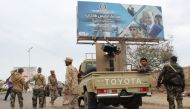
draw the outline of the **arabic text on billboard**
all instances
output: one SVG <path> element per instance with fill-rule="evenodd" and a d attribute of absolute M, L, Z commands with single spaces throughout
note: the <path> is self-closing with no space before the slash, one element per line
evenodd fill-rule
<path fill-rule="evenodd" d="M 78 33 L 78 38 L 83 37 L 89 38 L 90 39 L 93 37 L 101 37 L 118 38 L 139 39 L 164 39 L 163 25 L 162 20 L 162 12 L 161 7 L 157 6 L 137 5 L 118 4 L 114 3 L 93 2 L 89 2 L 79 1 L 78 4 Z"/>

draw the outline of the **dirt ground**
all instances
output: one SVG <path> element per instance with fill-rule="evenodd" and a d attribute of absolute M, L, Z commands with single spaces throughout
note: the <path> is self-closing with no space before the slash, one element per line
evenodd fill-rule
<path fill-rule="evenodd" d="M 164 92 L 156 93 L 154 92 L 152 95 L 152 97 L 143 97 L 143 105 L 139 108 L 142 109 L 168 109 L 168 103 L 166 99 L 166 94 Z M 46 103 L 47 101 L 46 108 L 44 109 L 65 109 L 62 105 L 63 97 L 59 97 L 55 102 L 55 105 L 52 106 L 49 102 L 50 101 L 50 97 L 47 97 Z M 32 105 L 31 101 L 32 95 L 31 93 L 26 93 L 22 94 L 24 95 L 24 100 L 25 98 L 24 102 L 25 104 L 24 103 L 25 108 L 23 109 L 31 109 Z M 7 101 L 3 101 L 3 99 L 5 95 L 3 94 L 1 95 L 0 96 L 0 109 L 10 109 L 9 106 L 10 108 L 9 104 L 10 106 L 10 102 L 9 100 Z M 184 109 L 190 109 L 190 97 L 184 97 L 183 103 L 184 105 Z M 121 106 L 122 107 L 117 107 L 110 106 L 101 108 L 102 109 L 125 109 Z M 18 108 L 18 104 L 17 102 L 19 101 L 16 101 L 16 104 Z M 84 109 L 81 105 L 81 108 L 79 109 Z M 17 107 L 16 109 L 18 109 Z"/>
<path fill-rule="evenodd" d="M 143 97 L 143 104 L 140 109 L 168 109 L 168 104 L 166 96 L 167 96 L 164 92 L 162 93 L 153 93 L 152 97 Z M 184 109 L 190 109 L 190 97 L 184 97 L 183 101 L 184 107 Z"/>
<path fill-rule="evenodd" d="M 157 92 L 159 91 L 156 92 L 154 91 L 151 97 L 143 97 L 143 103 L 141 107 L 139 108 L 142 109 L 169 109 L 168 106 L 167 98 L 166 98 L 167 96 L 165 91 L 161 90 L 162 91 Z M 62 106 L 62 99 L 64 98 L 60 97 L 56 100 L 56 101 L 54 106 L 52 107 L 48 102 L 46 109 L 65 109 Z M 184 97 L 183 101 L 184 107 L 184 109 L 190 109 L 190 97 Z M 110 106 L 101 108 L 102 109 L 125 109 L 121 106 L 122 107 L 115 107 Z M 84 109 L 83 105 L 80 109 Z M 49 99 L 51 98 L 47 98 Z M 50 100 L 46 100 L 48 101 Z"/>
<path fill-rule="evenodd" d="M 154 92 L 151 97 L 143 97 L 143 103 L 141 107 L 139 108 L 142 109 L 169 109 L 168 106 L 167 98 L 165 97 L 167 97 L 166 93 L 161 91 L 162 92 Z M 184 109 L 190 109 L 190 97 L 184 97 L 183 101 L 184 107 Z M 121 106 L 119 107 L 115 107 L 109 106 L 107 107 L 103 107 L 100 109 L 125 109 Z M 84 109 L 83 107 L 79 109 Z"/>

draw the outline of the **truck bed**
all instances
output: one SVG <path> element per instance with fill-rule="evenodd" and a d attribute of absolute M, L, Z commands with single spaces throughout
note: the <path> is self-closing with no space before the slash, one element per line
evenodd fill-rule
<path fill-rule="evenodd" d="M 99 93 L 99 91 L 104 90 L 108 91 L 106 92 L 111 94 L 113 93 L 117 93 L 124 89 L 128 92 L 131 93 L 144 93 L 151 92 L 151 85 L 149 79 L 150 73 L 139 73 L 134 71 L 126 72 L 120 72 L 122 71 L 115 72 L 111 72 L 108 71 L 104 72 L 93 72 L 83 77 L 83 79 L 80 84 L 80 91 L 85 86 L 89 93 L 90 92 Z"/>

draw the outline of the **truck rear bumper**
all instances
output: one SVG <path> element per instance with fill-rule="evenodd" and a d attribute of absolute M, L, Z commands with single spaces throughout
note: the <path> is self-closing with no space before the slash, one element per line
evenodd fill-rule
<path fill-rule="evenodd" d="M 115 98 L 119 96 L 119 94 L 97 94 L 97 98 Z"/>
<path fill-rule="evenodd" d="M 145 93 L 132 93 L 128 95 L 122 96 L 121 96 L 118 94 L 97 94 L 97 98 L 99 99 L 100 98 L 127 98 L 132 97 L 136 95 L 145 96 L 151 96 L 152 95 L 151 92 L 147 92 Z"/>

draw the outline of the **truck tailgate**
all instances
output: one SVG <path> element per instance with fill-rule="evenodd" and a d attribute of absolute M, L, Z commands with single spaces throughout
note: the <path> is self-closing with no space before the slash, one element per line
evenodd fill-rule
<path fill-rule="evenodd" d="M 106 73 L 102 72 L 95 73 L 95 72 L 91 74 L 91 84 L 94 89 L 118 89 L 116 90 L 122 89 L 126 89 L 130 92 L 139 92 L 140 90 L 140 88 L 144 88 L 144 87 L 148 88 L 152 87 L 151 86 L 149 79 L 149 74 L 142 74 L 135 72 L 119 72 L 115 73 L 105 72 Z M 150 90 L 149 88 L 148 90 Z"/>

